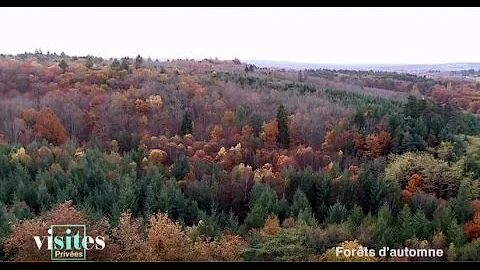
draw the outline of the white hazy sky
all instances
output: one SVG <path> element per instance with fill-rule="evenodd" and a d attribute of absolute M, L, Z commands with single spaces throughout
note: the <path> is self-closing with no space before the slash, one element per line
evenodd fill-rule
<path fill-rule="evenodd" d="M 89 54 L 105 57 L 142 56 L 156 58 L 207 58 L 232 59 L 236 57 L 242 60 L 270 60 L 336 64 L 420 64 L 458 62 L 480 62 L 480 8 L 442 8 L 438 7 L 424 8 L 375 8 L 371 7 L 349 8 L 282 8 L 278 7 L 264 8 L 131 8 L 42 8 L 0 8 L 0 53 L 9 54 L 32 52 L 37 48 L 46 51 L 82 56 Z"/>

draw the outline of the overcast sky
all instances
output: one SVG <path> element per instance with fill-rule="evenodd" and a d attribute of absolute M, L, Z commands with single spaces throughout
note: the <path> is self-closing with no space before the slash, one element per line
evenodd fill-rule
<path fill-rule="evenodd" d="M 42 8 L 0 8 L 0 53 L 9 54 L 32 52 L 37 48 L 46 51 L 82 56 L 89 54 L 105 57 L 142 56 L 156 58 L 191 58 L 198 59 L 209 58 L 251 60 L 270 60 L 336 64 L 420 64 L 456 62 L 480 62 L 480 8 L 371 8 L 367 7 L 351 8 L 179 8 Z"/>

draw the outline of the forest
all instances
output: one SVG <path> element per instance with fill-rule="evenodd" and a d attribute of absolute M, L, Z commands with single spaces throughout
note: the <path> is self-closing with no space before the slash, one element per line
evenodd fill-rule
<path fill-rule="evenodd" d="M 480 109 L 478 84 L 451 78 L 430 78 L 407 74 L 342 70 L 283 70 L 257 67 L 237 60 L 206 59 L 202 60 L 180 59 L 161 61 L 143 57 L 110 59 L 91 56 L 79 57 L 38 51 L 17 55 L 0 55 L 0 259 L 4 261 L 49 261 L 51 252 L 35 248 L 33 235 L 45 235 L 52 224 L 87 224 L 88 236 L 106 236 L 105 250 L 87 251 L 88 260 L 124 261 L 480 261 L 480 120 L 476 114 Z M 443 250 L 444 257 L 387 257 L 335 256 L 335 246 L 347 248 L 431 248 Z"/>

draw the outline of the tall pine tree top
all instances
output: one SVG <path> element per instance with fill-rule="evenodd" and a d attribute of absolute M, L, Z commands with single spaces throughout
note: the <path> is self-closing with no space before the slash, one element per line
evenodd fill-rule
<path fill-rule="evenodd" d="M 277 113 L 278 134 L 277 141 L 284 149 L 288 149 L 289 147 L 290 141 L 288 127 L 288 118 L 286 113 L 285 108 L 282 103 L 279 107 Z"/>
<path fill-rule="evenodd" d="M 187 134 L 191 134 L 193 129 L 192 122 L 192 120 L 188 112 L 187 111 L 184 115 L 182 122 L 180 133 L 182 136 Z"/>

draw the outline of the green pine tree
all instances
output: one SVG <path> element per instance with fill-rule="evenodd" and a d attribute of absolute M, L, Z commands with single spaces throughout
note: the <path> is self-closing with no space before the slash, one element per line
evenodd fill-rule
<path fill-rule="evenodd" d="M 183 117 L 183 118 L 180 131 L 180 135 L 185 136 L 183 135 L 190 134 L 191 134 L 193 130 L 193 126 L 191 116 L 190 117 L 189 113 L 185 113 Z"/>
<path fill-rule="evenodd" d="M 55 202 L 55 195 L 57 194 L 51 194 L 48 189 L 47 184 L 48 179 L 50 176 L 47 171 L 42 171 L 38 173 L 36 177 L 36 181 L 38 181 L 39 185 L 36 191 L 38 195 L 39 205 L 40 203 L 40 209 L 42 212 L 50 210 L 53 205 Z"/>
<path fill-rule="evenodd" d="M 188 158 L 184 155 L 181 156 L 175 159 L 172 169 L 172 176 L 176 178 L 175 179 L 179 180 L 183 180 L 185 178 L 189 171 L 189 167 Z"/>
<path fill-rule="evenodd" d="M 129 174 L 121 175 L 118 180 L 120 180 L 119 200 L 118 205 L 121 212 L 125 211 L 129 208 L 134 214 L 137 210 L 137 202 L 138 198 L 135 193 L 136 184 L 135 180 L 135 175 Z"/>
<path fill-rule="evenodd" d="M 7 235 L 8 234 L 10 230 L 10 226 L 8 223 L 8 219 L 6 206 L 2 203 L 0 201 L 0 238 Z"/>
<path fill-rule="evenodd" d="M 258 136 L 262 129 L 262 125 L 263 121 L 261 116 L 259 114 L 255 113 L 253 113 L 250 117 L 249 121 L 254 131 L 255 136 Z"/>
<path fill-rule="evenodd" d="M 432 232 L 432 228 L 431 223 L 427 218 L 424 212 L 420 209 L 418 209 L 413 217 L 413 224 L 415 232 L 416 237 L 417 237 L 421 239 L 426 239 L 430 236 Z"/>
<path fill-rule="evenodd" d="M 94 63 L 93 62 L 93 57 L 89 55 L 88 57 L 87 55 L 86 65 L 87 69 L 91 69 L 92 68 Z"/>
<path fill-rule="evenodd" d="M 326 219 L 326 223 L 330 224 L 333 223 L 341 223 L 347 220 L 348 216 L 348 212 L 345 206 L 341 204 L 337 201 L 335 204 L 331 206 L 328 212 L 328 215 Z"/>
<path fill-rule="evenodd" d="M 138 54 L 135 60 L 135 67 L 136 69 L 140 68 L 143 62 L 143 58 L 139 55 Z"/>
<path fill-rule="evenodd" d="M 68 65 L 64 59 L 62 59 L 59 64 L 59 66 L 63 71 L 64 73 L 68 67 Z"/>
<path fill-rule="evenodd" d="M 364 215 L 363 210 L 359 205 L 355 204 L 351 210 L 349 216 L 348 221 L 349 225 L 352 230 L 356 229 L 361 223 L 363 221 Z"/>
<path fill-rule="evenodd" d="M 112 70 L 116 70 L 117 71 L 121 69 L 120 62 L 119 63 L 118 59 L 115 58 L 111 64 L 110 66 Z"/>
<path fill-rule="evenodd" d="M 297 189 L 293 197 L 293 201 L 291 207 L 291 216 L 296 217 L 298 217 L 299 213 L 304 210 L 308 210 L 307 209 L 311 211 L 311 208 L 308 199 L 304 193 L 300 188 L 297 188 Z"/>
<path fill-rule="evenodd" d="M 306 209 L 301 210 L 298 215 L 298 222 L 302 224 L 302 223 L 306 225 L 307 226 L 314 226 L 317 224 L 314 216 L 311 209 L 310 208 L 306 208 Z"/>
<path fill-rule="evenodd" d="M 407 240 L 415 236 L 415 230 L 413 216 L 412 212 L 409 205 L 405 204 L 401 211 L 398 213 L 397 218 L 397 224 L 398 228 L 397 241 L 399 244 L 403 244 Z"/>
<path fill-rule="evenodd" d="M 285 108 L 282 103 L 282 105 L 280 105 L 277 112 L 277 116 L 278 132 L 279 132 L 277 141 L 284 149 L 288 149 L 290 144 L 290 141 L 288 127 L 288 118 L 286 113 Z"/>
<path fill-rule="evenodd" d="M 260 228 L 264 226 L 265 221 L 268 216 L 277 214 L 278 204 L 278 198 L 276 194 L 270 187 L 263 184 L 256 184 L 252 189 L 251 194 L 250 211 L 247 216 L 245 220 L 246 225 L 248 229 L 253 228 Z"/>
<path fill-rule="evenodd" d="M 121 66 L 120 64 L 121 69 L 128 71 L 130 70 L 129 66 L 128 59 L 129 58 L 126 57 L 122 58 Z"/>
<path fill-rule="evenodd" d="M 464 245 L 467 241 L 466 237 L 465 237 L 463 228 L 464 227 L 459 224 L 458 223 L 456 219 L 452 219 L 447 229 L 445 234 L 447 238 L 447 241 L 455 244 L 455 246 L 460 247 Z"/>
<path fill-rule="evenodd" d="M 462 181 L 456 198 L 448 202 L 452 208 L 454 214 L 457 219 L 462 223 L 467 221 L 471 219 L 473 215 L 473 212 L 471 204 L 470 191 L 469 192 L 468 179 L 461 180 Z"/>

